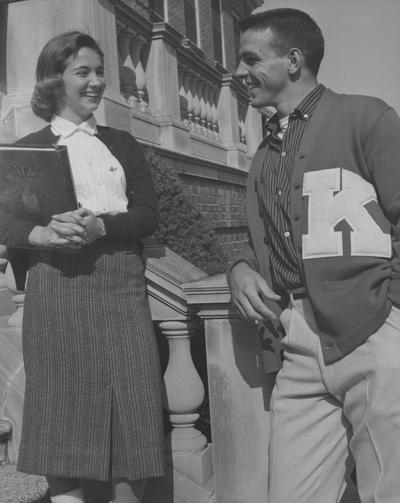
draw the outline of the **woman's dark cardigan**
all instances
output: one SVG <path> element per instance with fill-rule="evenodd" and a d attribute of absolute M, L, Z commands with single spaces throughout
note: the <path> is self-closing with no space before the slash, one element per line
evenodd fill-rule
<path fill-rule="evenodd" d="M 118 244 L 138 244 L 141 238 L 148 236 L 156 230 L 159 219 L 157 197 L 149 170 L 140 146 L 136 140 L 127 132 L 104 126 L 97 126 L 98 132 L 96 136 L 102 141 L 121 164 L 124 170 L 126 179 L 126 193 L 128 200 L 128 212 L 115 215 L 102 215 L 107 233 L 103 240 Z M 24 289 L 29 262 L 29 249 L 19 248 L 28 244 L 28 236 L 35 224 L 22 220 L 17 220 L 2 209 L 0 215 L 0 243 L 6 244 L 18 291 Z M 43 146 L 58 144 L 58 137 L 51 132 L 50 125 L 23 138 L 16 143 L 21 144 Z"/>

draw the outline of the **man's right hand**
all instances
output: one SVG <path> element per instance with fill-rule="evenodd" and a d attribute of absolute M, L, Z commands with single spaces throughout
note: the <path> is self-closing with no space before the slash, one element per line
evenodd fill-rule
<path fill-rule="evenodd" d="M 263 321 L 268 319 L 275 320 L 276 316 L 273 311 L 268 308 L 263 301 L 263 297 L 267 298 L 274 301 L 279 301 L 281 297 L 272 290 L 262 276 L 245 262 L 241 261 L 234 265 L 230 272 L 228 281 L 231 291 L 232 301 L 242 318 L 252 321 Z"/>

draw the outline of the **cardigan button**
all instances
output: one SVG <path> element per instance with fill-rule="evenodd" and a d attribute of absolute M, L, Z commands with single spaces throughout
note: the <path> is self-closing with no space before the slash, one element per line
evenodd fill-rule
<path fill-rule="evenodd" d="M 265 244 L 268 244 L 269 241 L 267 236 L 264 236 L 263 240 Z"/>
<path fill-rule="evenodd" d="M 264 213 L 262 208 L 260 208 L 259 211 L 259 216 L 262 217 L 263 217 Z"/>

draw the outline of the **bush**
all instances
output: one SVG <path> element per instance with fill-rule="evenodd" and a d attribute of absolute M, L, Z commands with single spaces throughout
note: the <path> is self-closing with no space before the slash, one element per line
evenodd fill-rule
<path fill-rule="evenodd" d="M 188 199 L 184 191 L 184 187 L 177 173 L 169 167 L 149 149 L 146 153 L 146 157 L 151 170 L 156 190 L 159 198 L 160 220 L 160 226 L 154 235 L 155 239 L 210 275 L 224 272 L 228 260 L 217 238 L 215 231 L 202 215 Z"/>

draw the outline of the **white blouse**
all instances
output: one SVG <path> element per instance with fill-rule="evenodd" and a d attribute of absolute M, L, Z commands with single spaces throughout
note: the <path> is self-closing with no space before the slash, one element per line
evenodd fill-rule
<path fill-rule="evenodd" d="M 54 116 L 51 122 L 51 131 L 60 138 L 57 144 L 67 146 L 77 198 L 81 206 L 92 211 L 97 215 L 108 213 L 121 213 L 127 211 L 126 182 L 124 170 L 119 162 L 112 154 L 103 142 L 96 137 L 97 127 L 94 117 L 78 125 L 58 116 Z"/>

